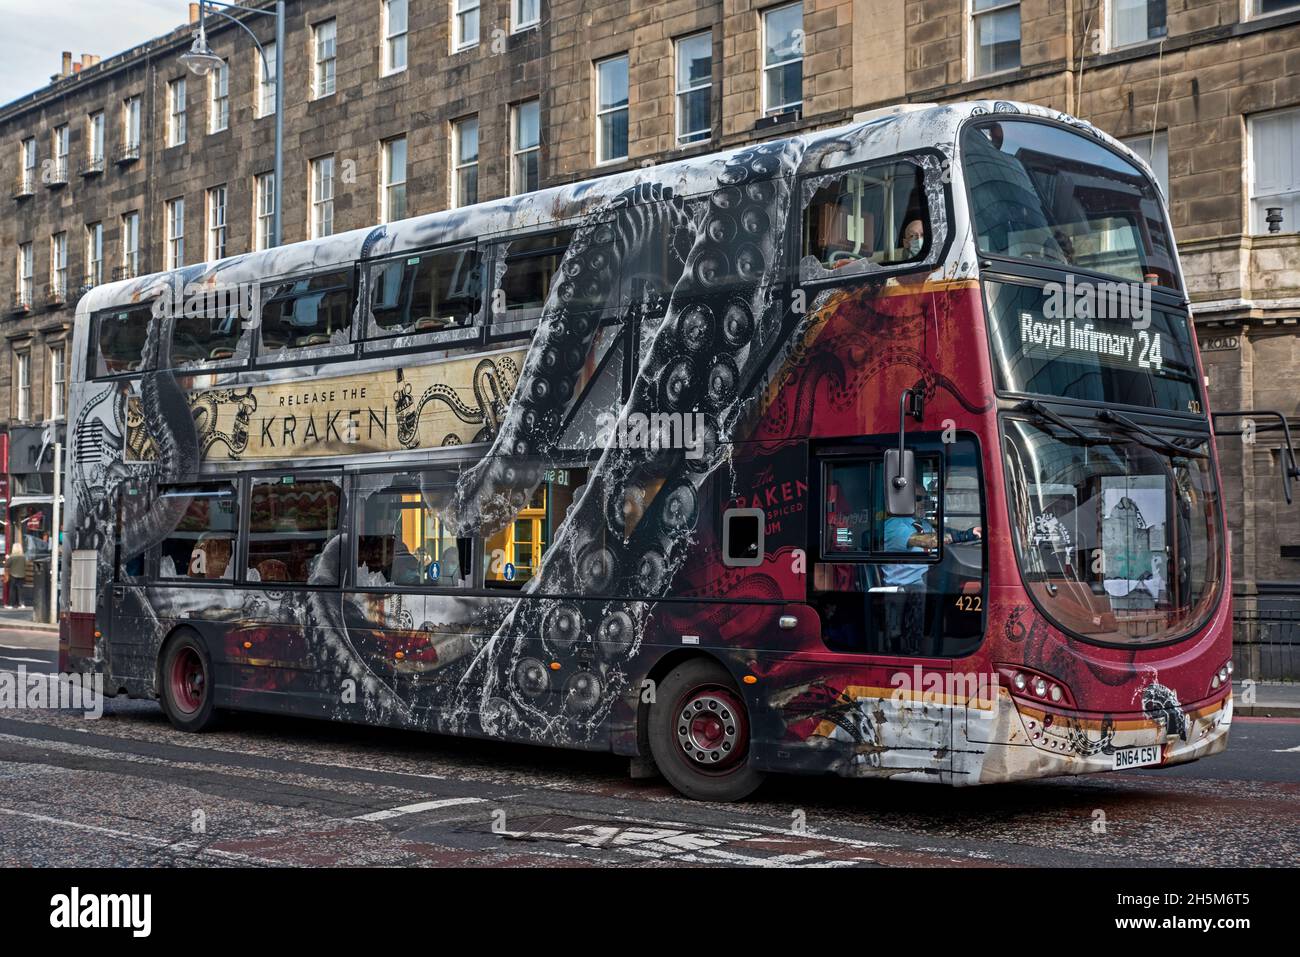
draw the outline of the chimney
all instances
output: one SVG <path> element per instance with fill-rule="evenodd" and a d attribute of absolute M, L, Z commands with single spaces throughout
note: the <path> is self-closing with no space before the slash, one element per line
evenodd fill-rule
<path fill-rule="evenodd" d="M 199 20 L 199 5 L 196 1 L 189 3 L 189 24 L 196 24 Z"/>
<path fill-rule="evenodd" d="M 73 64 L 72 72 L 75 74 L 79 73 L 82 69 L 84 65 L 84 62 L 77 62 Z"/>
<path fill-rule="evenodd" d="M 62 64 L 60 73 L 60 77 L 66 77 L 72 74 L 72 55 L 71 51 L 62 51 Z"/>
<path fill-rule="evenodd" d="M 93 64 L 91 55 L 82 53 L 80 60 L 80 65 L 83 70 Z"/>

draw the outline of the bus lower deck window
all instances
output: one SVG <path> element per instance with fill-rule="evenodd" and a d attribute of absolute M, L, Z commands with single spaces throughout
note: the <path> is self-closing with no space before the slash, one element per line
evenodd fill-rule
<path fill-rule="evenodd" d="M 249 581 L 338 584 L 332 577 L 328 581 L 313 577 L 317 559 L 331 539 L 338 534 L 341 497 L 341 488 L 337 481 L 329 479 L 292 480 L 288 477 L 253 479 L 249 523 L 247 577 Z"/>

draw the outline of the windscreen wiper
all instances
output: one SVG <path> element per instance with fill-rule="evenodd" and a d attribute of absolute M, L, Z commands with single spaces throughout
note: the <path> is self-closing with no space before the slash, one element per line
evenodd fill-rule
<path fill-rule="evenodd" d="M 1073 434 L 1080 440 L 1086 444 L 1096 444 L 1105 440 L 1103 436 L 1089 435 L 1050 409 L 1039 401 L 1030 399 L 1023 401 L 1016 407 L 1016 411 L 1027 411 L 1032 413 L 1040 419 L 1051 423 Z"/>
<path fill-rule="evenodd" d="M 1121 413 L 1108 409 L 1104 409 L 1097 414 L 1099 419 L 1116 424 L 1132 434 L 1140 435 L 1148 440 L 1144 444 L 1170 454 L 1195 458 L 1208 458 L 1208 452 L 1185 447 L 1160 436 Z"/>

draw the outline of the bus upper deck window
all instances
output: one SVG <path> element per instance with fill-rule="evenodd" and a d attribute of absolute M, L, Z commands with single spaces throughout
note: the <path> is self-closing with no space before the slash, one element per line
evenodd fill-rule
<path fill-rule="evenodd" d="M 245 326 L 239 315 L 237 306 L 207 308 L 197 315 L 178 315 L 174 318 L 171 347 L 171 365 L 178 367 L 199 363 L 229 360 L 241 354 L 248 355 L 243 344 Z"/>
<path fill-rule="evenodd" d="M 151 320 L 151 306 L 145 305 L 101 315 L 98 330 L 98 352 L 95 364 L 96 375 L 112 375 L 140 371 L 144 366 L 144 350 L 146 343 L 148 325 Z"/>
<path fill-rule="evenodd" d="M 910 163 L 898 162 L 822 176 L 813 181 L 814 190 L 804 214 L 803 257 L 812 259 L 821 270 L 835 270 L 854 264 L 867 263 L 877 266 L 895 265 L 921 259 L 928 245 L 929 225 L 920 167 Z"/>
<path fill-rule="evenodd" d="M 349 272 L 337 272 L 283 280 L 265 284 L 262 289 L 262 319 L 260 325 L 263 351 L 275 351 L 327 345 L 347 345 L 351 321 L 351 285 Z"/>
<path fill-rule="evenodd" d="M 499 254 L 504 260 L 504 271 L 499 274 L 496 287 L 500 292 L 504 306 L 504 315 L 497 324 L 526 322 L 530 328 L 540 316 L 554 284 L 562 261 L 573 235 L 572 229 L 557 233 L 517 238 L 501 245 Z"/>
<path fill-rule="evenodd" d="M 370 305 L 373 321 L 368 334 L 373 337 L 440 331 L 445 329 L 472 325 L 479 311 L 481 299 L 480 251 L 476 248 L 462 248 L 431 253 L 377 264 L 370 271 Z"/>

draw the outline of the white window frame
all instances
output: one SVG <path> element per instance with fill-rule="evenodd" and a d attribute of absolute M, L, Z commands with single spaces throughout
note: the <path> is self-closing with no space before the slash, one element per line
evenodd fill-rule
<path fill-rule="evenodd" d="M 229 63 L 223 59 L 220 66 L 212 71 L 209 75 L 209 121 L 208 130 L 209 134 L 220 132 L 229 129 Z"/>
<path fill-rule="evenodd" d="M 66 297 L 68 290 L 67 274 L 68 268 L 68 248 L 66 231 L 60 231 L 51 235 L 50 244 L 50 283 L 52 291 L 56 294 Z"/>
<path fill-rule="evenodd" d="M 208 189 L 205 203 L 207 220 L 206 239 L 206 261 L 210 262 L 226 258 L 227 253 L 227 216 L 228 192 L 226 184 L 220 184 Z"/>
<path fill-rule="evenodd" d="M 317 100 L 333 95 L 336 88 L 337 48 L 337 19 L 331 18 L 312 25 L 313 58 L 312 63 L 312 99 Z M 328 29 L 329 36 L 322 35 Z"/>
<path fill-rule="evenodd" d="M 380 223 L 387 223 L 405 218 L 409 215 L 405 190 L 407 183 L 407 166 L 409 162 L 409 139 L 403 135 L 382 141 L 380 145 Z M 403 146 L 403 160 L 400 180 L 392 177 L 392 158 L 394 145 L 400 141 Z M 403 190 L 402 210 L 400 215 L 394 216 L 391 201 L 397 186 Z"/>
<path fill-rule="evenodd" d="M 629 157 L 631 144 L 630 107 L 630 56 L 627 52 L 595 61 L 593 65 L 595 78 L 595 127 L 596 165 L 601 165 L 626 161 Z M 622 106 L 601 109 L 601 67 L 622 60 L 624 64 L 624 69 L 628 91 L 628 103 Z M 626 151 L 622 155 L 605 157 L 605 145 L 602 133 L 602 119 L 606 116 L 610 116 L 619 112 L 626 113 L 628 117 L 628 133 Z"/>
<path fill-rule="evenodd" d="M 713 33 L 712 29 L 680 37 L 674 40 L 674 71 L 675 141 L 678 147 L 707 141 L 713 137 L 711 92 L 713 84 Z M 684 88 L 680 85 L 682 73 L 682 53 L 684 45 L 689 42 L 707 37 L 710 50 L 710 71 L 708 81 Z M 707 130 L 683 133 L 682 128 L 685 115 L 683 108 L 685 97 L 690 94 L 700 92 L 708 89 L 710 96 L 710 118 Z"/>
<path fill-rule="evenodd" d="M 133 149 L 138 151 L 141 145 L 141 98 L 137 96 L 130 96 L 123 101 L 123 122 L 122 137 L 124 149 L 128 151 Z"/>
<path fill-rule="evenodd" d="M 408 39 L 409 35 L 409 0 L 382 0 L 381 9 L 383 44 L 381 75 L 386 76 L 402 72 L 407 69 L 409 49 Z M 395 4 L 399 4 L 403 12 L 401 29 L 396 31 L 392 29 L 392 10 Z M 400 50 L 400 64 L 396 63 L 398 50 Z"/>
<path fill-rule="evenodd" d="M 97 164 L 103 164 L 105 157 L 105 119 L 104 114 L 102 110 L 89 114 L 87 124 L 87 162 L 90 168 L 95 168 Z"/>
<path fill-rule="evenodd" d="M 52 133 L 52 152 L 53 170 L 56 175 L 61 174 L 66 177 L 68 173 L 68 163 L 70 151 L 70 132 L 69 127 L 66 123 L 55 127 Z"/>
<path fill-rule="evenodd" d="M 24 422 L 30 420 L 32 414 L 31 401 L 31 354 L 29 349 L 14 352 L 16 366 L 15 370 L 16 420 Z"/>
<path fill-rule="evenodd" d="M 167 83 L 167 148 L 185 145 L 187 132 L 187 82 L 185 77 L 179 77 Z"/>
<path fill-rule="evenodd" d="M 1261 0 L 1246 0 L 1246 14 L 1245 19 L 1250 20 L 1280 15 L 1300 10 L 1300 0 L 1296 0 L 1290 5 L 1280 10 L 1267 13 L 1260 12 L 1261 6 Z"/>
<path fill-rule="evenodd" d="M 481 125 L 478 113 L 458 119 L 452 122 L 451 150 L 452 170 L 449 208 L 459 208 L 464 205 L 474 205 L 464 203 L 460 194 L 460 171 L 473 167 L 477 170 L 481 156 L 482 143 L 481 136 Z M 477 144 L 474 160 L 461 163 L 461 143 L 464 125 L 472 121 L 475 125 L 475 135 Z M 479 197 L 475 196 L 474 203 L 478 202 Z"/>
<path fill-rule="evenodd" d="M 34 246 L 33 242 L 19 243 L 17 262 L 17 286 L 20 304 L 30 307 L 33 301 L 34 287 Z"/>
<path fill-rule="evenodd" d="M 255 61 L 257 72 L 255 80 L 256 97 L 255 110 L 256 119 L 274 115 L 275 111 L 278 58 L 279 52 L 274 41 L 262 44 L 262 50 L 255 55 Z"/>
<path fill-rule="evenodd" d="M 802 0 L 796 0 L 796 2 L 774 6 L 761 11 L 760 50 L 760 60 L 762 64 L 760 81 L 763 112 L 764 116 L 777 115 L 803 106 L 803 96 L 801 88 L 799 101 L 781 104 L 772 104 L 768 102 L 768 88 L 767 77 L 769 72 L 786 66 L 797 61 L 803 64 L 807 50 L 801 52 L 799 56 L 769 64 L 766 59 L 768 46 L 767 39 L 769 18 L 774 14 L 794 6 L 804 7 Z"/>
<path fill-rule="evenodd" d="M 122 215 L 121 226 L 122 260 L 122 269 L 132 278 L 140 275 L 140 211 L 129 211 Z"/>
<path fill-rule="evenodd" d="M 1279 235 L 1300 232 L 1300 171 L 1293 174 L 1296 180 L 1294 190 L 1261 194 L 1256 193 L 1256 126 L 1259 121 L 1288 116 L 1293 118 L 1293 123 L 1300 127 L 1300 108 L 1291 108 L 1263 112 L 1247 117 L 1246 149 L 1247 211 L 1247 230 L 1252 235 L 1263 236 L 1270 235 L 1264 216 L 1266 210 L 1264 200 L 1271 198 L 1280 198 L 1296 195 L 1295 214 L 1289 222 L 1284 218 Z M 1300 159 L 1294 161 L 1300 170 Z"/>
<path fill-rule="evenodd" d="M 164 216 L 165 241 L 164 248 L 164 270 L 173 270 L 183 266 L 185 258 L 184 197 L 179 197 L 165 201 Z"/>
<path fill-rule="evenodd" d="M 1166 36 L 1142 39 L 1123 43 L 1118 42 L 1116 24 L 1116 18 L 1119 12 L 1119 0 L 1105 0 L 1105 19 L 1103 27 L 1104 41 L 1104 50 L 1116 50 L 1135 49 L 1147 44 L 1153 44 L 1158 43 L 1167 38 L 1168 22 L 1168 7 L 1166 2 Z M 1153 0 L 1143 0 L 1143 4 L 1150 4 Z"/>
<path fill-rule="evenodd" d="M 254 175 L 254 249 L 260 251 L 270 248 L 274 218 L 274 204 L 275 180 L 273 171 Z"/>
<path fill-rule="evenodd" d="M 55 420 L 64 418 L 66 414 L 66 350 L 64 342 L 50 344 L 48 351 L 50 370 L 50 414 L 49 418 Z"/>
<path fill-rule="evenodd" d="M 22 180 L 23 187 L 28 191 L 34 190 L 37 180 L 38 151 L 37 146 L 37 141 L 35 137 L 29 137 L 22 140 L 20 144 L 20 156 Z"/>
<path fill-rule="evenodd" d="M 334 153 L 310 159 L 310 195 L 310 222 L 311 238 L 316 239 L 333 235 L 334 221 Z"/>
<path fill-rule="evenodd" d="M 522 10 L 522 5 L 526 0 L 511 0 L 511 33 L 517 33 L 539 27 L 541 22 L 541 0 L 532 0 L 536 8 L 536 14 L 530 19 L 525 19 Z"/>
<path fill-rule="evenodd" d="M 458 52 L 476 47 L 481 43 L 481 0 L 451 0 L 451 4 L 453 28 L 453 52 Z M 466 26 L 471 14 L 478 14 L 473 38 L 467 37 L 465 32 Z"/>
<path fill-rule="evenodd" d="M 89 285 L 100 285 L 103 281 L 104 251 L 104 234 L 103 221 L 86 224 L 86 250 L 85 254 L 86 270 L 85 279 Z"/>
<path fill-rule="evenodd" d="M 966 0 L 967 26 L 966 36 L 968 49 L 967 78 L 973 80 L 1013 73 L 1023 67 L 1022 52 L 1018 54 L 1016 66 L 985 73 L 977 72 L 977 34 L 976 27 L 978 19 L 1012 7 L 1017 8 L 1020 26 L 1021 43 L 1023 47 L 1023 18 L 1020 17 L 1022 4 L 1021 0 L 1002 0 L 989 8 L 977 11 L 974 8 L 974 0 Z"/>
<path fill-rule="evenodd" d="M 537 153 L 540 165 L 541 136 L 540 98 L 535 98 L 512 105 L 510 113 L 511 152 L 510 183 L 512 195 L 519 195 L 526 192 L 522 179 L 520 166 L 521 160 L 531 153 Z M 519 131 L 523 110 L 529 106 L 537 110 L 537 141 L 533 146 L 521 147 L 519 143 Z"/>

